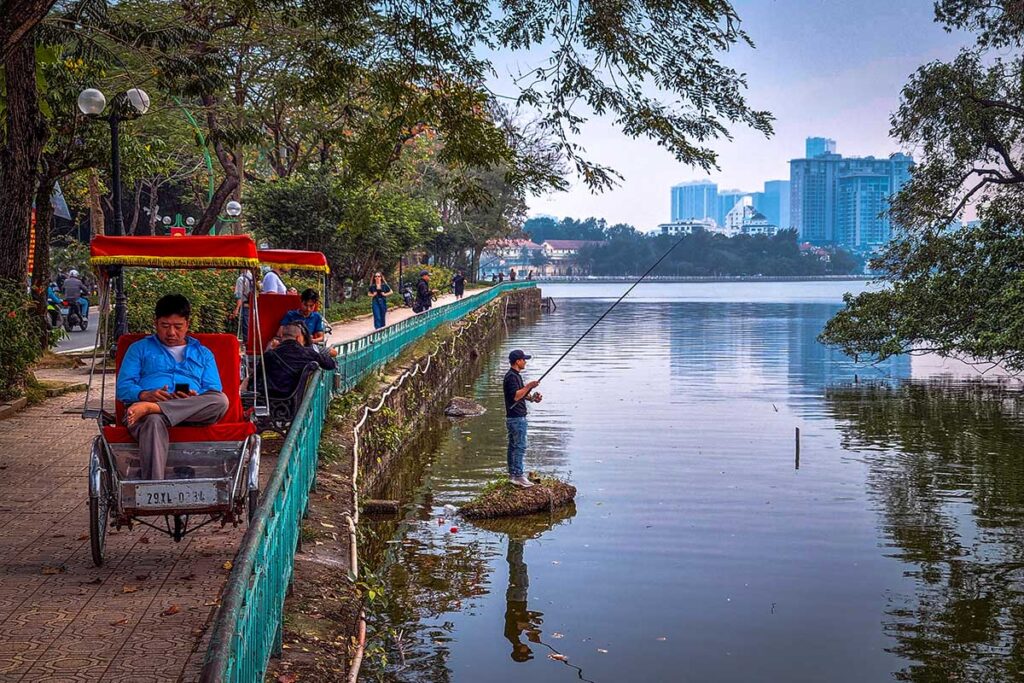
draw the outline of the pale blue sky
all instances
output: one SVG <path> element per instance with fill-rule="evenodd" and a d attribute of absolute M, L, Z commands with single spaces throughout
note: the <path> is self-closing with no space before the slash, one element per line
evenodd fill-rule
<path fill-rule="evenodd" d="M 775 133 L 771 140 L 742 127 L 733 131 L 734 140 L 715 143 L 721 170 L 710 175 L 723 188 L 758 190 L 766 179 L 788 179 L 788 160 L 803 155 L 805 136 L 822 136 L 836 139 L 839 153 L 852 156 L 885 155 L 898 149 L 888 136 L 890 113 L 897 107 L 900 89 L 912 72 L 924 62 L 951 57 L 967 39 L 961 35 L 948 35 L 934 21 L 931 0 L 735 0 L 735 5 L 757 49 L 738 48 L 725 59 L 748 76 L 748 100 L 755 107 L 769 110 L 776 116 Z M 586 126 L 582 140 L 592 158 L 615 168 L 625 177 L 619 188 L 594 196 L 578 181 L 570 192 L 530 200 L 530 212 L 579 217 L 593 215 L 649 230 L 669 218 L 669 189 L 674 183 L 701 178 L 701 170 L 683 166 L 650 141 L 631 140 L 617 132 L 610 121 L 595 120 Z M 515 64 L 506 59 L 499 69 L 506 73 Z"/>

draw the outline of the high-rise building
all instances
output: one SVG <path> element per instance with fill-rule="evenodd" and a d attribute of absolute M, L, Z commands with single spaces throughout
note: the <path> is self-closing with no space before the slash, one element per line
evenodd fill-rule
<path fill-rule="evenodd" d="M 695 219 L 716 218 L 718 209 L 717 196 L 717 184 L 707 181 L 693 181 L 679 184 L 671 187 L 671 221 L 675 222 Z"/>
<path fill-rule="evenodd" d="M 821 137 L 808 137 L 805 141 L 805 158 L 812 159 L 825 154 L 836 154 L 836 142 L 832 139 Z"/>
<path fill-rule="evenodd" d="M 732 209 L 745 197 L 747 197 L 751 194 L 740 190 L 732 189 L 734 190 L 723 190 L 718 193 L 718 206 L 715 220 L 721 225 L 725 226 L 727 216 Z"/>
<path fill-rule="evenodd" d="M 850 248 L 869 248 L 885 243 L 891 235 L 891 226 L 888 217 L 880 217 L 888 208 L 889 197 L 898 191 L 909 178 L 912 160 L 909 156 L 897 153 L 888 158 L 858 157 L 844 158 L 839 154 L 826 153 L 813 158 L 790 160 L 791 225 L 798 230 L 801 239 L 819 245 L 832 245 Z"/>
<path fill-rule="evenodd" d="M 791 228 L 790 217 L 790 182 L 786 180 L 771 180 L 764 183 L 763 197 L 760 203 L 755 200 L 754 206 L 767 218 L 770 223 L 776 226 L 781 230 L 785 230 Z"/>

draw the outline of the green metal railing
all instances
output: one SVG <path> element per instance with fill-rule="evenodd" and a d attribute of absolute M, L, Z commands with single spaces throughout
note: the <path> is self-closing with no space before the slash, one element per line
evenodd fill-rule
<path fill-rule="evenodd" d="M 341 392 L 347 391 L 370 372 L 395 358 L 407 345 L 420 339 L 440 325 L 457 320 L 509 290 L 535 286 L 534 281 L 502 284 L 457 302 L 436 308 L 355 340 L 339 345 L 338 370 L 329 372 L 319 371 L 312 378 L 283 445 L 276 465 L 257 511 L 244 536 L 229 577 L 215 621 L 200 681 L 204 683 L 258 683 L 263 681 L 270 656 L 280 654 L 285 596 L 291 581 L 301 522 L 308 508 L 310 491 L 315 481 L 320 440 L 337 373 Z"/>

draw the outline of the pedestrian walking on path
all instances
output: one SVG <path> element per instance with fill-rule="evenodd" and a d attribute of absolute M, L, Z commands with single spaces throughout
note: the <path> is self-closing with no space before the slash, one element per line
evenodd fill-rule
<path fill-rule="evenodd" d="M 461 268 L 453 278 L 452 282 L 453 292 L 456 300 L 461 300 L 464 294 L 465 288 L 465 283 L 466 279 Z"/>
<path fill-rule="evenodd" d="M 433 292 L 430 288 L 430 272 L 423 269 L 420 273 L 420 279 L 417 283 L 417 293 L 414 311 L 418 313 L 427 311 L 431 308 Z"/>
<path fill-rule="evenodd" d="M 511 482 L 517 486 L 528 488 L 534 485 L 525 477 L 524 464 L 527 443 L 527 401 L 538 403 L 542 400 L 542 394 L 532 391 L 540 384 L 536 379 L 525 383 L 521 374 L 531 356 L 527 355 L 519 348 L 509 354 L 510 367 L 503 380 L 503 389 L 506 412 L 506 424 L 508 436 L 507 459 L 508 475 Z"/>
<path fill-rule="evenodd" d="M 368 295 L 373 298 L 371 300 L 374 324 L 374 329 L 378 329 L 383 328 L 386 324 L 385 317 L 386 319 L 387 304 L 386 297 L 392 295 L 392 290 L 384 278 L 381 272 L 374 272 L 368 291 Z"/>
<path fill-rule="evenodd" d="M 272 293 L 275 294 L 286 294 L 288 291 L 279 274 L 274 269 L 264 266 L 264 276 L 261 285 L 261 291 L 266 294 Z"/>
<path fill-rule="evenodd" d="M 229 318 L 238 318 L 239 322 L 239 329 L 240 337 L 244 343 L 248 338 L 249 318 L 249 301 L 252 293 L 253 281 L 252 273 L 248 271 L 243 271 L 236 280 L 233 294 L 235 301 L 235 307 Z"/>

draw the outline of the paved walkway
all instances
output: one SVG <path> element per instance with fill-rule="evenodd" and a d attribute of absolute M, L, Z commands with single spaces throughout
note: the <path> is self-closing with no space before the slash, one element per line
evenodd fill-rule
<path fill-rule="evenodd" d="M 327 345 L 336 344 L 352 340 L 370 333 L 374 331 L 372 315 L 368 314 L 344 323 L 332 323 L 332 333 L 326 338 Z M 386 315 L 386 323 L 390 325 L 414 316 L 411 308 L 407 307 L 389 309 Z M 439 297 L 433 304 L 433 308 L 454 302 L 455 298 L 453 294 L 447 294 Z M 467 289 L 463 298 L 470 298 L 480 293 L 488 291 L 488 287 L 477 289 Z M 390 298 L 396 297 L 397 293 Z"/>
<path fill-rule="evenodd" d="M 92 564 L 89 541 L 86 472 L 94 423 L 82 420 L 83 391 L 47 400 L 0 423 L 0 619 L 0 683 L 38 681 L 129 681 L 133 683 L 197 680 L 207 646 L 208 632 L 232 560 L 245 528 L 205 526 L 179 543 L 147 527 L 108 532 L 105 565 L 98 569 Z M 335 325 L 331 341 L 342 342 L 373 331 L 371 317 Z M 405 308 L 389 312 L 389 325 L 413 315 Z M 274 466 L 273 458 L 264 458 L 261 469 L 265 481 Z M 434 304 L 442 305 L 455 299 L 449 294 Z M 57 377 L 76 371 L 56 370 L 49 373 Z M 483 290 L 470 290 L 467 297 Z"/>

